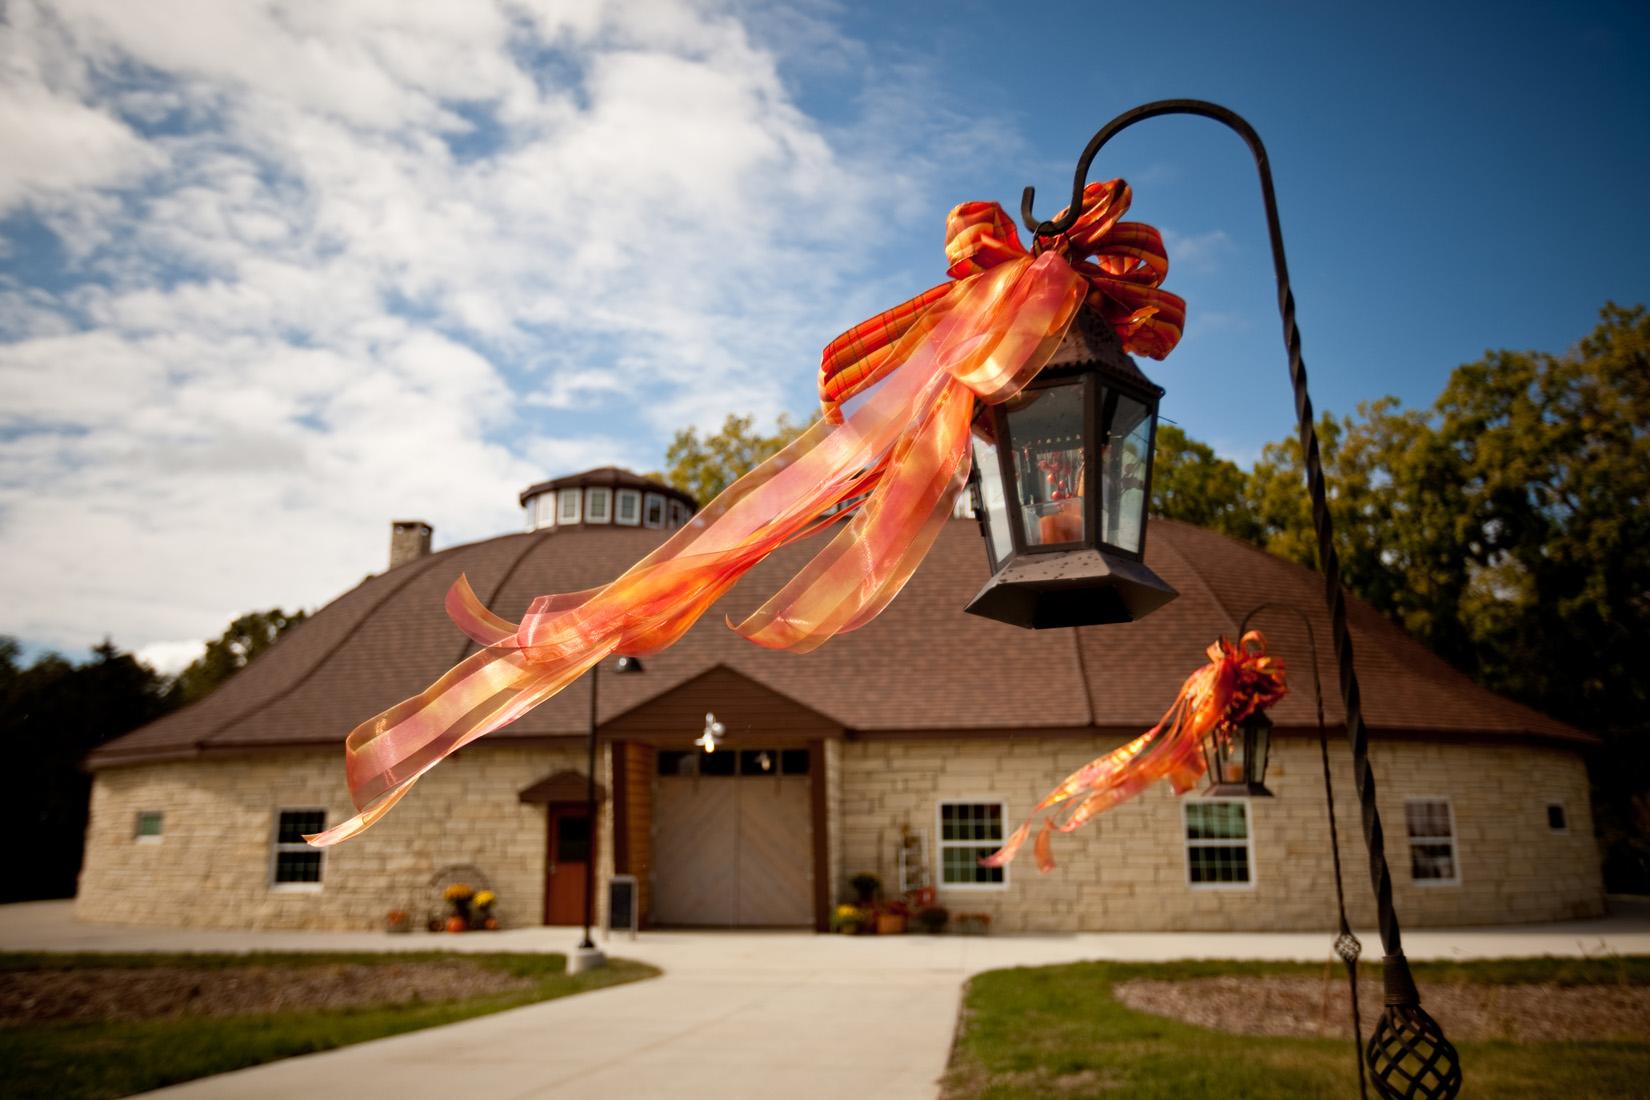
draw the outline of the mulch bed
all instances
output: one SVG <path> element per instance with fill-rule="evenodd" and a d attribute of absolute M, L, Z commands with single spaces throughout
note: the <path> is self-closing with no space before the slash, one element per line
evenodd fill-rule
<path fill-rule="evenodd" d="M 1650 1043 L 1650 986 L 1596 986 L 1435 984 L 1422 986 L 1423 1004 L 1453 1041 L 1508 1040 L 1520 1042 L 1617 1039 Z M 1129 1008 L 1235 1034 L 1289 1037 L 1351 1037 L 1348 985 L 1339 967 L 1326 985 L 1322 979 L 1285 977 L 1222 977 L 1174 981 L 1137 980 L 1114 984 L 1112 994 Z M 1366 1039 L 1382 1008 L 1384 995 L 1379 982 L 1360 981 L 1359 996 Z"/>
<path fill-rule="evenodd" d="M 253 965 L 207 969 L 163 966 L 130 969 L 102 968 L 0 972 L 0 1026 L 59 1021 L 94 1022 L 190 1015 L 221 1016 L 301 1010 L 322 1010 L 451 1000 L 524 989 L 533 981 L 458 960 L 381 964 Z"/>

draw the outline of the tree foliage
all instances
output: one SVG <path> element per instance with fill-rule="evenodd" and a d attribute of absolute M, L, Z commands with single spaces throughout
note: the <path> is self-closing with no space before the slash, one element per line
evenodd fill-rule
<path fill-rule="evenodd" d="M 91 779 L 82 767 L 83 758 L 96 747 L 164 714 L 170 707 L 163 678 L 107 641 L 96 647 L 91 660 L 78 666 L 56 654 L 45 654 L 26 667 L 20 663 L 21 649 L 13 639 L 0 637 L 0 733 L 8 765 L 0 771 L 0 829 L 15 840 L 11 866 L 0 884 L 0 902 L 72 896 L 81 862 Z"/>
<path fill-rule="evenodd" d="M 1351 588 L 1485 685 L 1601 735 L 1606 745 L 1595 762 L 1596 804 L 1610 883 L 1616 888 L 1650 889 L 1650 677 L 1643 670 L 1650 651 L 1650 314 L 1609 304 L 1595 330 L 1566 355 L 1496 350 L 1456 369 L 1431 410 L 1404 410 L 1391 398 L 1361 406 L 1356 417 L 1322 419 L 1319 432 L 1344 579 Z M 1270 444 L 1246 479 L 1243 517 L 1223 516 L 1216 526 L 1239 535 L 1249 525 L 1258 544 L 1291 559 L 1314 565 L 1316 552 L 1298 442 Z"/>
<path fill-rule="evenodd" d="M 702 437 L 695 428 L 677 431 L 666 453 L 666 471 L 649 475 L 691 495 L 703 507 L 735 480 L 796 438 L 806 428 L 782 414 L 777 420 L 772 431 L 765 434 L 756 430 L 754 416 L 729 414 L 720 430 Z"/>
<path fill-rule="evenodd" d="M 208 642 L 203 654 L 184 669 L 176 678 L 172 691 L 178 700 L 187 704 L 205 697 L 272 645 L 286 632 L 306 620 L 307 612 L 300 610 L 291 613 L 276 608 L 263 611 L 248 612 L 236 618 L 217 639 Z"/>

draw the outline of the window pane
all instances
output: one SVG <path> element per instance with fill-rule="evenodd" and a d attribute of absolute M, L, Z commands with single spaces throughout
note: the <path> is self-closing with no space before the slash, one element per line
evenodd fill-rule
<path fill-rule="evenodd" d="M 711 753 L 701 753 L 698 766 L 700 776 L 734 776 L 737 763 L 737 756 L 736 752 L 725 750 Z"/>
<path fill-rule="evenodd" d="M 1247 835 L 1245 804 L 1240 802 L 1218 802 L 1201 801 L 1186 803 L 1186 834 L 1188 839 L 1245 839 Z"/>
<path fill-rule="evenodd" d="M 1009 441 L 1013 449 L 1016 487 L 1021 504 L 1024 542 L 1028 547 L 1081 541 L 1084 537 L 1084 385 L 1080 382 L 1024 391 L 1006 406 Z"/>
<path fill-rule="evenodd" d="M 617 495 L 617 518 L 621 523 L 630 524 L 636 524 L 640 516 L 640 494 L 634 490 L 620 490 Z"/>
<path fill-rule="evenodd" d="M 693 775 L 698 774 L 698 758 L 702 755 L 698 750 L 692 751 L 660 751 L 657 755 L 657 773 L 662 776 Z"/>
<path fill-rule="evenodd" d="M 806 775 L 810 773 L 810 753 L 804 749 L 791 749 L 781 752 L 782 770 L 784 775 Z"/>
<path fill-rule="evenodd" d="M 322 852 L 318 850 L 282 850 L 277 853 L 275 877 L 276 883 L 318 883 L 321 878 L 321 868 Z"/>
<path fill-rule="evenodd" d="M 325 829 L 325 810 L 289 810 L 279 812 L 277 842 L 281 844 L 304 844 L 304 835 L 319 833 Z"/>
<path fill-rule="evenodd" d="M 1414 801 L 1406 803 L 1406 820 L 1409 837 L 1428 837 L 1435 838 L 1452 836 L 1450 824 L 1448 803 L 1440 800 Z"/>
<path fill-rule="evenodd" d="M 1412 877 L 1417 880 L 1450 880 L 1455 878 L 1453 845 L 1449 843 L 1439 844 L 1412 844 Z"/>
<path fill-rule="evenodd" d="M 604 487 L 587 489 L 586 511 L 586 522 L 597 523 L 608 522 L 609 518 L 610 490 Z"/>
<path fill-rule="evenodd" d="M 1139 552 L 1150 451 L 1151 421 L 1145 404 L 1119 393 L 1112 393 L 1116 405 L 1102 457 L 1102 480 L 1104 487 L 1101 528 L 1102 540 L 1114 546 L 1132 552 Z"/>
<path fill-rule="evenodd" d="M 1567 820 L 1564 806 L 1560 804 L 1548 804 L 1547 809 L 1549 828 L 1556 831 L 1563 831 L 1567 829 Z"/>
<path fill-rule="evenodd" d="M 656 494 L 648 493 L 645 498 L 644 522 L 647 527 L 656 528 L 663 525 L 665 513 L 665 499 Z"/>
<path fill-rule="evenodd" d="M 143 812 L 138 815 L 136 831 L 137 836 L 162 836 L 163 815 L 158 812 Z"/>
<path fill-rule="evenodd" d="M 1188 848 L 1188 859 L 1190 883 L 1246 883 L 1250 880 L 1246 846 L 1239 845 L 1193 845 Z"/>
<path fill-rule="evenodd" d="M 555 860 L 559 863 L 568 862 L 583 863 L 587 858 L 590 836 L 588 817 L 568 815 L 557 818 L 557 840 Z"/>
<path fill-rule="evenodd" d="M 758 749 L 756 750 L 743 750 L 740 754 L 740 774 L 746 776 L 763 776 L 777 774 L 779 766 L 778 750 Z"/>
<path fill-rule="evenodd" d="M 990 538 L 990 547 L 993 563 L 1000 566 L 1012 552 L 1012 536 L 996 447 L 976 437 L 973 442 L 975 468 L 978 473 L 981 504 L 985 510 Z"/>
<path fill-rule="evenodd" d="M 942 849 L 942 882 L 949 884 L 989 884 L 1004 882 L 1004 869 L 979 867 L 978 860 L 995 852 L 995 846 L 978 847 L 970 846 L 949 846 Z"/>
<path fill-rule="evenodd" d="M 578 522 L 580 518 L 580 491 L 576 489 L 562 489 L 559 494 L 559 522 L 564 523 Z"/>

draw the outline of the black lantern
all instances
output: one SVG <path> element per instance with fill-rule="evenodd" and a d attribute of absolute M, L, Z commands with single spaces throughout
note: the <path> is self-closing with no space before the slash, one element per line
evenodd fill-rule
<path fill-rule="evenodd" d="M 1205 740 L 1204 748 L 1211 784 L 1205 792 L 1205 797 L 1272 797 L 1272 793 L 1263 785 L 1269 754 L 1269 744 L 1273 723 L 1266 713 L 1261 710 L 1246 718 L 1234 728 L 1219 729 Z"/>
<path fill-rule="evenodd" d="M 983 409 L 976 421 L 971 492 L 994 575 L 965 610 L 1014 625 L 1038 629 L 1133 621 L 1171 600 L 1178 594 L 1142 562 L 1157 410 L 1163 391 L 1139 371 L 1108 324 L 1090 309 L 1083 307 L 1062 343 L 1038 377 L 1009 402 Z"/>

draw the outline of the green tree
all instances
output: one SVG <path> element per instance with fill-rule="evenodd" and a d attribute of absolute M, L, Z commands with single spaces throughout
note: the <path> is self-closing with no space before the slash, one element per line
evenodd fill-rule
<path fill-rule="evenodd" d="M 8 873 L 0 883 L 0 902 L 72 896 L 81 862 L 91 782 L 82 765 L 87 752 L 164 714 L 170 707 L 163 678 L 108 641 L 94 648 L 92 660 L 78 666 L 53 652 L 41 656 L 25 668 L 20 662 L 21 649 L 13 639 L 0 637 L 0 739 L 8 763 L 0 772 L 0 829 L 17 840 Z"/>
<path fill-rule="evenodd" d="M 649 475 L 693 496 L 701 505 L 707 504 L 735 480 L 796 438 L 806 428 L 782 414 L 770 433 L 755 431 L 755 417 L 729 414 L 720 430 L 702 437 L 695 428 L 677 431 L 666 451 L 666 471 Z"/>
<path fill-rule="evenodd" d="M 1211 529 L 1251 542 L 1258 540 L 1260 529 L 1247 498 L 1248 476 L 1232 461 L 1218 457 L 1210 445 L 1191 438 L 1177 425 L 1161 423 L 1157 430 L 1152 471 L 1151 514 Z"/>
<path fill-rule="evenodd" d="M 301 610 L 290 613 L 277 608 L 264 611 L 249 612 L 236 618 L 217 639 L 208 642 L 204 653 L 179 673 L 171 691 L 181 703 L 192 703 L 206 696 L 276 642 L 283 634 L 305 620 L 308 614 Z"/>

